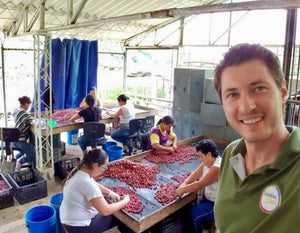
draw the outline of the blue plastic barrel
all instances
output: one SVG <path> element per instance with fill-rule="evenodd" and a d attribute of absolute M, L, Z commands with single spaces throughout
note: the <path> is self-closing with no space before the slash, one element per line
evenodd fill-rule
<path fill-rule="evenodd" d="M 102 147 L 103 150 L 107 152 L 107 147 L 115 145 L 117 145 L 117 143 L 113 141 L 107 141 Z"/>
<path fill-rule="evenodd" d="M 73 145 L 77 144 L 78 136 L 78 129 L 70 131 L 67 132 L 67 142 L 69 145 Z"/>
<path fill-rule="evenodd" d="M 55 208 L 56 214 L 56 231 L 57 233 L 61 233 L 62 231 L 62 229 L 60 219 L 60 214 L 59 210 L 61 203 L 63 199 L 63 193 L 59 193 L 52 195 L 49 200 L 49 204 L 53 207 Z"/>
<path fill-rule="evenodd" d="M 55 233 L 56 231 L 56 212 L 54 208 L 54 207 L 46 205 L 40 205 L 42 206 L 37 206 L 30 209 L 26 211 L 25 216 L 25 220 L 26 226 L 28 229 L 28 233 Z"/>
<path fill-rule="evenodd" d="M 110 146 L 106 148 L 108 156 L 109 156 L 109 161 L 112 161 L 122 158 L 123 152 L 123 147 L 118 146 L 116 145 L 112 145 L 114 146 Z"/>

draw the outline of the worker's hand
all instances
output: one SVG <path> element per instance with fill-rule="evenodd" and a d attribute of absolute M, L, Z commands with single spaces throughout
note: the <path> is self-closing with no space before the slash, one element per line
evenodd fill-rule
<path fill-rule="evenodd" d="M 177 145 L 176 144 L 172 144 L 174 145 L 172 146 L 175 151 L 177 149 Z"/>
<path fill-rule="evenodd" d="M 120 201 L 120 197 L 119 194 L 116 193 L 112 191 L 110 191 L 108 195 L 109 195 L 109 197 L 113 200 L 111 201 L 116 202 Z"/>
<path fill-rule="evenodd" d="M 128 195 L 124 195 L 126 196 L 122 199 L 126 201 L 125 202 L 127 205 L 130 200 L 130 196 Z"/>
<path fill-rule="evenodd" d="M 183 194 L 182 188 L 180 187 L 176 189 L 176 194 L 181 197 Z"/>
<path fill-rule="evenodd" d="M 174 151 L 175 151 L 173 147 L 169 147 L 167 148 L 169 153 L 174 153 Z"/>

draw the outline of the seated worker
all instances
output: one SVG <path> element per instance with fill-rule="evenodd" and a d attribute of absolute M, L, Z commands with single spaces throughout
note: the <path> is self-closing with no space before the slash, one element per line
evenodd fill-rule
<path fill-rule="evenodd" d="M 172 153 L 176 150 L 177 146 L 177 138 L 175 133 L 171 131 L 171 129 L 174 125 L 174 119 L 170 116 L 167 115 L 158 121 L 157 126 L 154 127 L 151 131 L 148 139 L 147 150 L 155 149 L 156 150 L 168 151 L 168 152 Z"/>
<path fill-rule="evenodd" d="M 133 104 L 128 101 L 129 97 L 124 94 L 120 94 L 117 99 L 118 103 L 120 106 L 119 110 L 114 114 L 107 111 L 107 114 L 116 120 L 119 120 L 120 126 L 120 128 L 111 134 L 111 138 L 117 141 L 122 143 L 125 150 L 127 149 L 127 141 L 124 137 L 124 136 L 129 135 L 129 122 L 130 120 L 135 118 L 135 109 Z"/>
<path fill-rule="evenodd" d="M 26 96 L 24 96 L 17 99 L 20 103 L 20 107 L 15 110 L 13 114 L 15 124 L 16 125 L 14 126 L 20 130 L 20 136 L 19 141 L 15 142 L 13 142 L 14 146 L 21 149 L 21 153 L 20 151 L 15 157 L 16 161 L 16 168 L 17 170 L 21 168 L 27 163 L 31 162 L 35 163 L 35 154 L 33 146 L 34 142 L 33 141 L 33 136 L 30 130 L 30 126 L 33 121 L 33 119 L 28 112 L 29 108 L 30 108 L 31 102 L 30 98 Z"/>
<path fill-rule="evenodd" d="M 81 110 L 76 114 L 71 117 L 70 121 L 75 122 L 75 120 L 81 117 L 85 118 L 84 119 L 84 122 L 97 122 L 102 119 L 101 113 L 101 109 L 98 107 L 96 106 L 95 108 L 95 99 L 92 95 L 88 95 L 85 97 L 85 101 L 86 103 L 89 107 Z M 86 146 L 83 145 L 84 142 L 91 142 L 92 139 L 89 138 L 83 135 L 81 135 L 78 139 L 78 143 L 83 152 L 84 150 L 85 152 Z"/>
<path fill-rule="evenodd" d="M 118 224 L 120 232 L 126 232 L 126 226 L 117 220 L 112 214 L 116 212 L 125 206 L 126 206 L 130 199 L 129 195 L 125 195 L 121 201 L 119 195 L 100 184 L 95 181 L 93 177 L 101 175 L 106 170 L 108 162 L 108 157 L 105 151 L 99 148 L 95 148 L 90 150 L 86 150 L 82 159 L 76 168 L 74 168 L 63 183 L 64 184 L 63 191 L 63 199 L 60 208 L 60 220 L 67 232 L 74 233 L 96 233 L 103 232 Z M 109 205 L 103 195 L 109 196 L 114 201 Z"/>
<path fill-rule="evenodd" d="M 214 214 L 213 210 L 214 206 L 214 201 L 216 197 L 218 184 L 218 177 L 221 160 L 216 144 L 212 140 L 208 139 L 203 139 L 199 141 L 196 147 L 197 154 L 198 154 L 202 162 L 196 170 L 190 174 L 190 176 L 180 185 L 176 191 L 177 196 L 181 196 L 185 193 L 192 192 L 196 192 L 200 190 L 204 189 L 203 198 L 200 203 L 192 207 L 189 212 L 189 216 L 193 224 L 194 230 L 193 232 L 202 233 L 203 225 L 203 220 L 214 220 Z"/>
<path fill-rule="evenodd" d="M 96 89 L 95 87 L 91 87 L 89 93 L 89 95 L 91 95 L 95 98 L 95 102 L 94 105 L 100 108 L 101 106 L 100 101 L 96 94 Z M 84 97 L 79 106 L 80 109 L 89 107 L 89 106 L 86 102 Z"/>

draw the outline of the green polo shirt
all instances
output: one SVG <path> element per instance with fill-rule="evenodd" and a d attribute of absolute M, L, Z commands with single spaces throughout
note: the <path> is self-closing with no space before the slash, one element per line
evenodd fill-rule
<path fill-rule="evenodd" d="M 240 139 L 233 142 L 224 150 L 219 176 L 219 185 L 214 210 L 216 226 L 223 233 L 272 233 L 299 232 L 300 224 L 300 194 L 299 190 L 300 168 L 300 132 L 299 128 L 293 127 L 287 127 L 291 134 L 288 139 L 283 145 L 276 159 L 270 164 L 257 169 L 247 176 L 245 174 L 244 158 L 245 150 L 244 140 Z"/>

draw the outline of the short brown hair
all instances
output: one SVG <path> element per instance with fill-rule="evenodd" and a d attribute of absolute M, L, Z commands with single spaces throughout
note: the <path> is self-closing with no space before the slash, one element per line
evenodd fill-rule
<path fill-rule="evenodd" d="M 267 67 L 269 71 L 273 77 L 276 84 L 278 88 L 281 88 L 284 81 L 283 78 L 283 73 L 281 67 L 280 62 L 277 56 L 273 52 L 262 46 L 257 44 L 250 44 L 244 43 L 246 44 L 239 44 L 232 47 L 224 54 L 224 57 L 216 68 L 214 72 L 214 85 L 217 92 L 222 102 L 221 93 L 221 76 L 224 69 L 231 66 L 238 65 L 253 60 L 261 60 Z"/>

